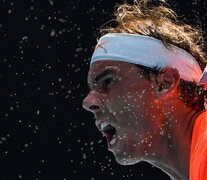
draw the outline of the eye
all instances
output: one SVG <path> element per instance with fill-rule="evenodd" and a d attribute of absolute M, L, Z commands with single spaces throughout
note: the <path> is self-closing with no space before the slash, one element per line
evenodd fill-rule
<path fill-rule="evenodd" d="M 116 79 L 114 77 L 110 76 L 106 76 L 104 79 L 103 77 L 102 84 L 103 89 L 109 89 L 116 81 Z"/>

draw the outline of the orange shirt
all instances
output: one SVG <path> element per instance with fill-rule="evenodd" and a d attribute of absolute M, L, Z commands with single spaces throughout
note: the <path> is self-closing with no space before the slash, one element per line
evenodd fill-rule
<path fill-rule="evenodd" d="M 190 164 L 190 180 L 207 180 L 207 113 L 206 111 L 202 113 L 197 117 L 197 118 L 194 125 L 192 140 L 191 145 Z"/>

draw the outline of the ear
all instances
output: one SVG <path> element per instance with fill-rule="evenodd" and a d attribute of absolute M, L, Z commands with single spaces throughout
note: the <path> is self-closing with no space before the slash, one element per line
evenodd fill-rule
<path fill-rule="evenodd" d="M 171 67 L 166 67 L 157 75 L 156 79 L 157 85 L 157 97 L 160 99 L 166 98 L 174 94 L 178 90 L 178 86 L 180 81 L 180 76 L 178 70 Z"/>

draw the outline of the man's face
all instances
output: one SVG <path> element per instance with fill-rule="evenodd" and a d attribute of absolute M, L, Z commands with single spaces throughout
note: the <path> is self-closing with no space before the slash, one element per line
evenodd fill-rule
<path fill-rule="evenodd" d="M 143 71 L 134 65 L 128 63 L 111 61 L 107 60 L 108 61 L 100 61 L 92 64 L 88 74 L 88 83 L 91 90 L 83 102 L 83 107 L 87 110 L 93 112 L 96 119 L 95 123 L 98 128 L 106 138 L 109 150 L 114 154 L 117 161 L 121 164 L 132 164 L 144 159 L 148 156 L 153 156 L 154 150 L 152 150 L 153 143 L 156 143 L 156 135 L 160 130 L 159 117 L 161 113 L 158 113 L 159 109 L 156 104 L 155 91 L 154 84 L 143 75 Z"/>

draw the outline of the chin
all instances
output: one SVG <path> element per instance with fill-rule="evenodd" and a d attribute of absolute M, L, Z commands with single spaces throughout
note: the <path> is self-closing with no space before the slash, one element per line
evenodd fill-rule
<path fill-rule="evenodd" d="M 126 157 L 126 154 L 124 158 L 123 154 L 122 156 L 118 155 L 115 155 L 115 158 L 118 164 L 123 165 L 133 165 L 139 162 L 140 161 L 134 158 L 132 158 Z"/>

